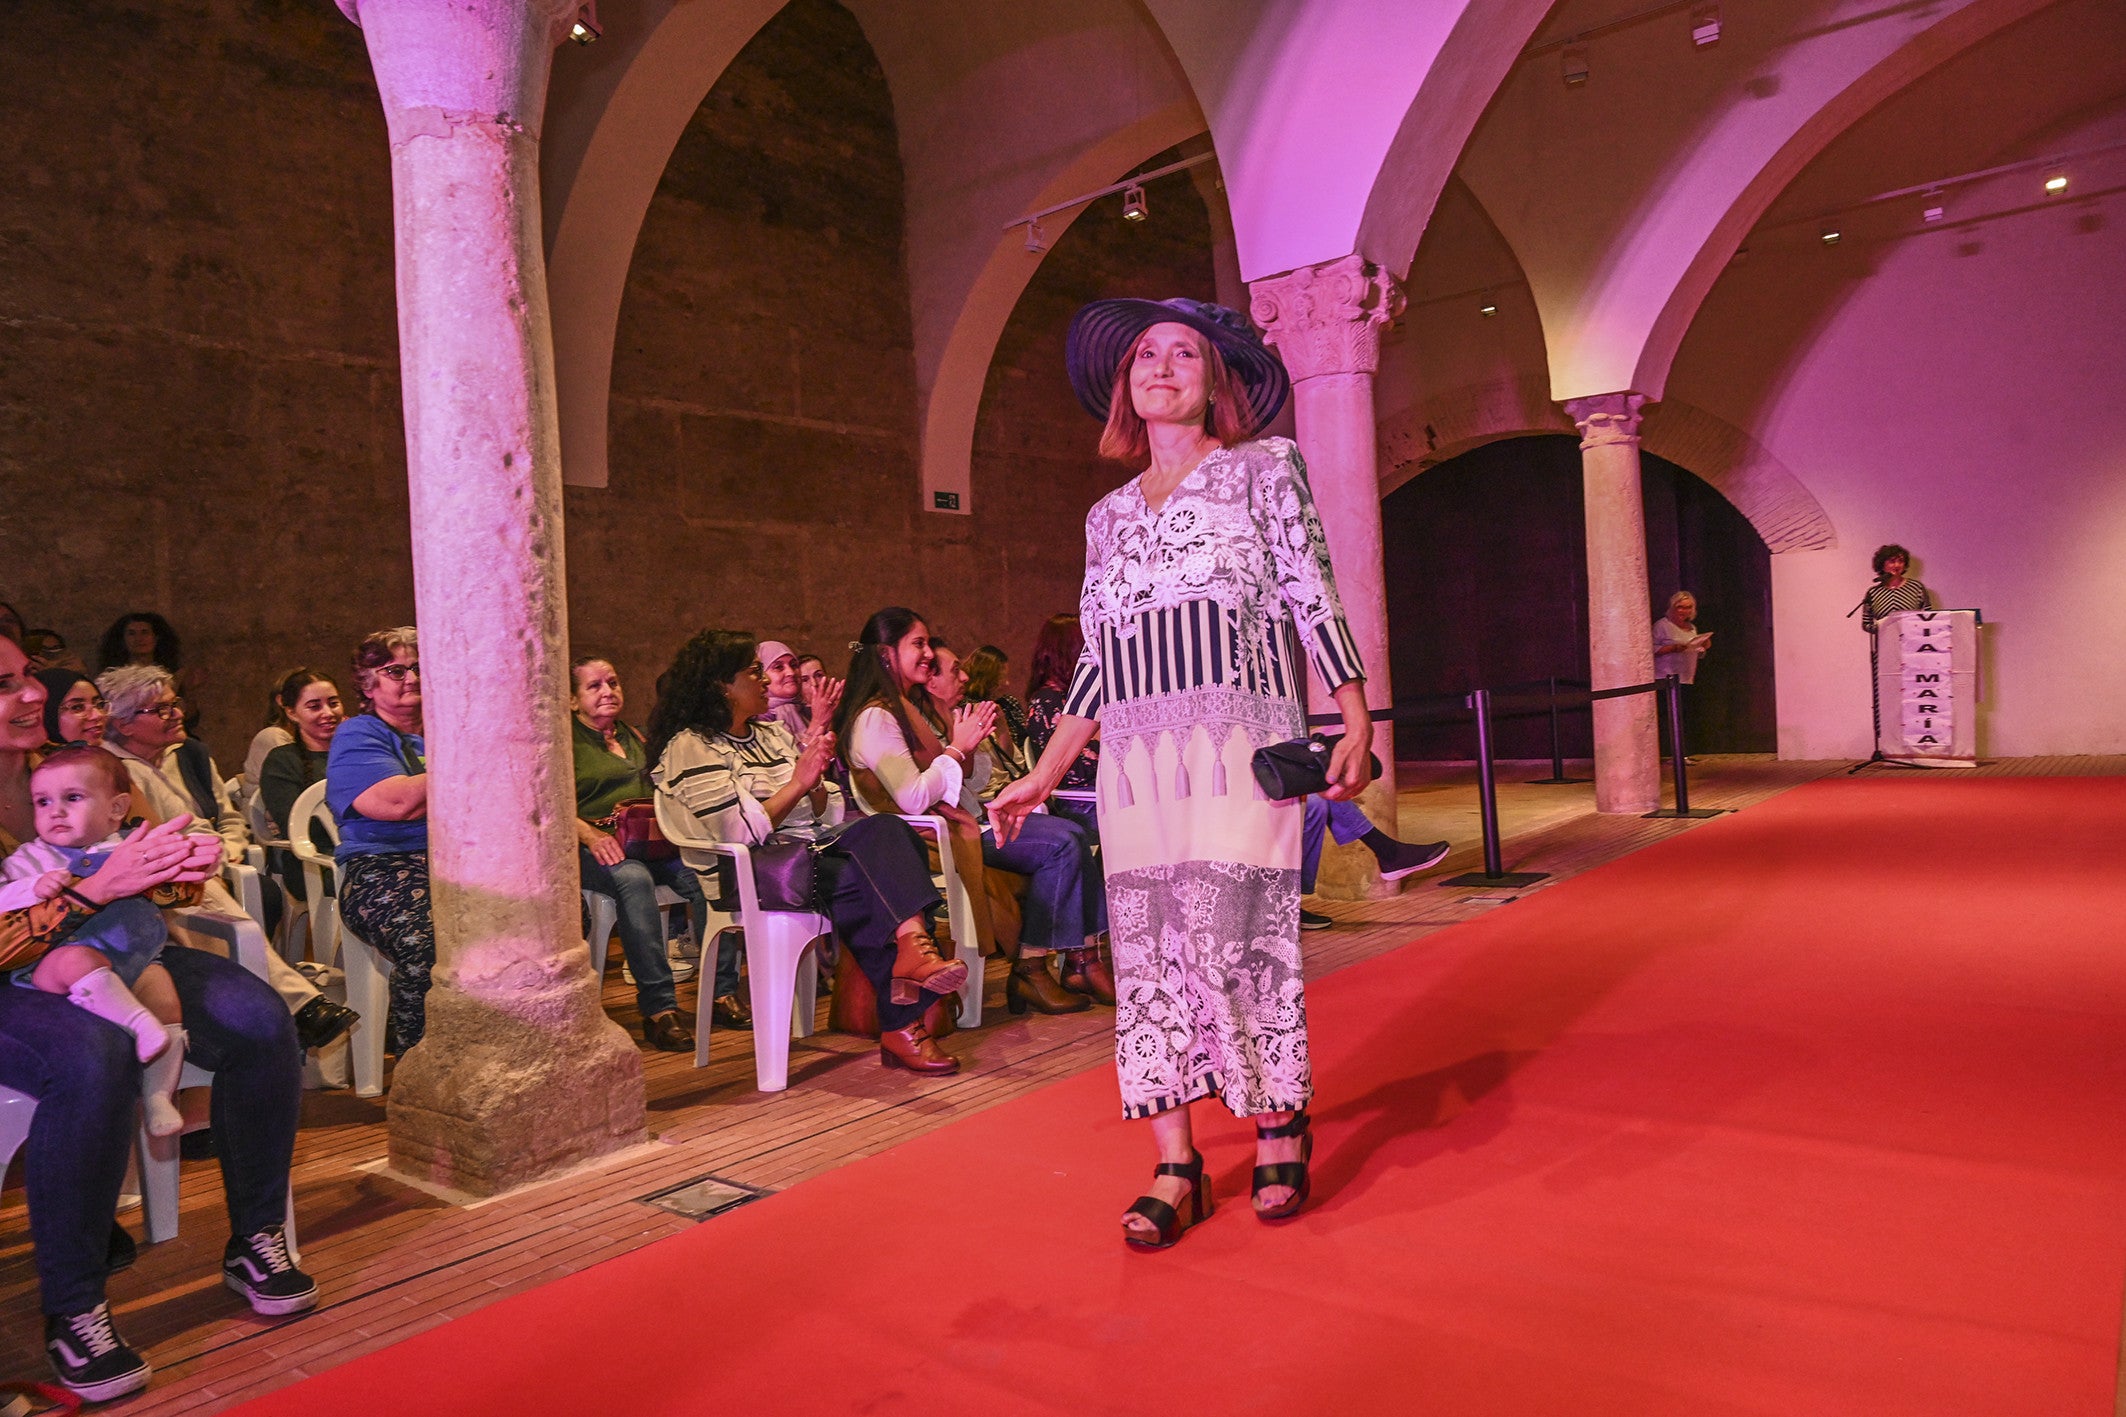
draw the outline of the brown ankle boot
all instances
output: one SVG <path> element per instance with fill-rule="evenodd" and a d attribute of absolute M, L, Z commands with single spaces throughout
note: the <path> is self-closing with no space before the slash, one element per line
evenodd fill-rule
<path fill-rule="evenodd" d="M 880 1060 L 883 1067 L 903 1069 L 925 1075 L 948 1075 L 956 1073 L 960 1066 L 958 1060 L 937 1047 L 919 1021 L 899 1030 L 882 1032 L 880 1036 Z"/>
<path fill-rule="evenodd" d="M 958 1031 L 962 1008 L 961 997 L 957 993 L 935 996 L 921 1017 L 921 1023 L 932 1040 L 940 1042 Z"/>
<path fill-rule="evenodd" d="M 891 1001 L 896 1004 L 916 1003 L 925 992 L 941 995 L 957 991 L 967 980 L 967 966 L 958 959 L 947 960 L 941 957 L 934 939 L 927 933 L 918 932 L 899 938 L 891 982 Z"/>
<path fill-rule="evenodd" d="M 1115 989 L 1111 970 L 1098 948 L 1062 951 L 1061 984 L 1067 990 L 1088 996 L 1101 1005 L 1112 1007 L 1115 1003 Z"/>
<path fill-rule="evenodd" d="M 1091 998 L 1063 989 L 1048 969 L 1046 955 L 1015 961 L 1007 978 L 1006 1001 L 1009 1011 L 1016 1016 L 1030 1009 L 1045 1014 L 1063 1014 L 1083 1011 L 1091 1006 Z"/>

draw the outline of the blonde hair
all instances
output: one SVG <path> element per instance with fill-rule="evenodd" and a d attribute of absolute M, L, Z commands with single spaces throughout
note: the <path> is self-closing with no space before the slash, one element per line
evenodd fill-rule
<path fill-rule="evenodd" d="M 1130 372 L 1143 334 L 1131 342 L 1115 372 L 1108 419 L 1097 450 L 1102 457 L 1136 467 L 1149 460 L 1150 444 L 1147 426 L 1134 407 L 1130 385 Z M 1212 341 L 1200 332 L 1188 327 L 1205 361 L 1205 386 L 1209 401 L 1206 407 L 1204 429 L 1227 447 L 1244 439 L 1250 431 L 1246 423 L 1243 388 Z"/>
<path fill-rule="evenodd" d="M 1696 599 L 1693 593 L 1686 590 L 1678 590 L 1672 594 L 1669 600 L 1665 614 L 1673 623 L 1682 623 L 1675 620 L 1675 610 L 1680 601 L 1689 600 L 1692 604 L 1694 613 L 1696 608 Z"/>

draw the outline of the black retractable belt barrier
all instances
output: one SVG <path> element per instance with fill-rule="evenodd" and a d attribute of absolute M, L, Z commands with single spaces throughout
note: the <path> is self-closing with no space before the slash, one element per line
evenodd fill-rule
<path fill-rule="evenodd" d="M 1484 869 L 1444 880 L 1440 884 L 1446 887 L 1496 887 L 1518 888 L 1546 878 L 1549 873 L 1533 872 L 1507 873 L 1503 868 L 1492 751 L 1490 690 L 1479 688 L 1470 695 L 1468 702 L 1474 712 L 1477 730 L 1480 801 L 1484 856 Z"/>
<path fill-rule="evenodd" d="M 1660 680 L 1669 710 L 1670 744 L 1673 778 L 1674 804 L 1672 808 L 1658 808 L 1643 815 L 1650 819 L 1707 818 L 1720 815 L 1724 809 L 1691 808 L 1689 800 L 1680 689 L 1680 680 L 1673 674 Z"/>

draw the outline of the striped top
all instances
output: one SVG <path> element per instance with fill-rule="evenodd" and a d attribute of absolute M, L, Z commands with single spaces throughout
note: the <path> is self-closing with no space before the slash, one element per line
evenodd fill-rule
<path fill-rule="evenodd" d="M 1094 718 L 1105 703 L 1214 686 L 1297 702 L 1303 692 L 1302 648 L 1329 689 L 1364 676 L 1360 656 L 1343 614 L 1324 535 L 1297 448 L 1289 439 L 1273 438 L 1216 449 L 1183 479 L 1157 513 L 1148 508 L 1139 477 L 1101 500 L 1087 518 L 1087 568 L 1080 608 L 1086 642 L 1063 707 L 1067 713 Z"/>
<path fill-rule="evenodd" d="M 745 738 L 717 732 L 712 738 L 690 728 L 672 737 L 651 776 L 657 787 L 699 822 L 704 836 L 717 841 L 759 845 L 777 832 L 808 838 L 842 821 L 844 810 L 840 789 L 825 780 L 826 810 L 815 814 L 809 794 L 799 798 L 779 824 L 771 823 L 761 804 L 789 784 L 801 750 L 787 729 L 775 721 L 755 720 Z"/>
<path fill-rule="evenodd" d="M 1915 578 L 1908 577 L 1896 587 L 1877 585 L 1867 591 L 1862 616 L 1863 632 L 1873 633 L 1879 619 L 1895 613 L 1932 608 L 1931 596 L 1924 584 Z"/>

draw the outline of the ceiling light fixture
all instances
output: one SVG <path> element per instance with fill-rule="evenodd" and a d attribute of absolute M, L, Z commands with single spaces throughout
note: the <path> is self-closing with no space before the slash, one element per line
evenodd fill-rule
<path fill-rule="evenodd" d="M 1498 312 L 1498 308 L 1495 303 L 1487 303 L 1479 307 L 1479 314 L 1484 317 L 1494 317 Z"/>
<path fill-rule="evenodd" d="M 1696 48 L 1705 48 L 1718 43 L 1723 33 L 1719 7 L 1716 3 L 1696 6 L 1691 12 L 1691 39 Z"/>
<path fill-rule="evenodd" d="M 1141 184 L 1127 186 L 1123 194 L 1123 205 L 1122 214 L 1125 220 L 1139 222 L 1146 220 L 1148 216 L 1148 207 L 1144 189 Z"/>
<path fill-rule="evenodd" d="M 1922 211 L 1922 221 L 1927 224 L 1937 224 L 1945 219 L 1945 194 L 1941 188 L 1937 187 L 1925 192 L 1923 199 L 1926 203 Z"/>
<path fill-rule="evenodd" d="M 567 36 L 571 41 L 580 45 L 590 45 L 602 37 L 602 28 L 597 21 L 595 2 L 581 6 L 571 26 Z"/>
<path fill-rule="evenodd" d="M 1820 232 L 1820 239 L 1823 245 L 1828 246 L 1836 245 L 1840 242 L 1842 234 L 1838 229 L 1826 228 Z"/>
<path fill-rule="evenodd" d="M 1025 250 L 1030 253 L 1038 254 L 1046 250 L 1049 244 L 1045 232 L 1038 221 L 1028 221 L 1025 225 Z"/>
<path fill-rule="evenodd" d="M 1590 71 L 1587 50 L 1582 46 L 1573 46 L 1563 50 L 1562 69 L 1563 82 L 1569 87 L 1578 87 L 1587 84 Z"/>
<path fill-rule="evenodd" d="M 2043 185 L 2046 193 L 2056 195 L 2068 189 L 2069 181 L 2066 173 L 2055 170 L 2047 174 Z"/>
<path fill-rule="evenodd" d="M 1124 216 L 1132 220 L 1142 220 L 1149 214 L 1144 197 L 1144 186 L 1153 180 L 1216 160 L 1215 151 L 1205 151 L 1153 170 L 1137 173 L 1119 182 L 1049 205 L 1006 222 L 1001 229 L 1006 232 L 1022 227 L 1026 227 L 1026 250 L 1037 253 L 1048 248 L 1049 239 L 1039 226 L 1042 219 L 1062 212 L 1072 212 L 1108 195 L 1122 193 L 1125 197 Z"/>

